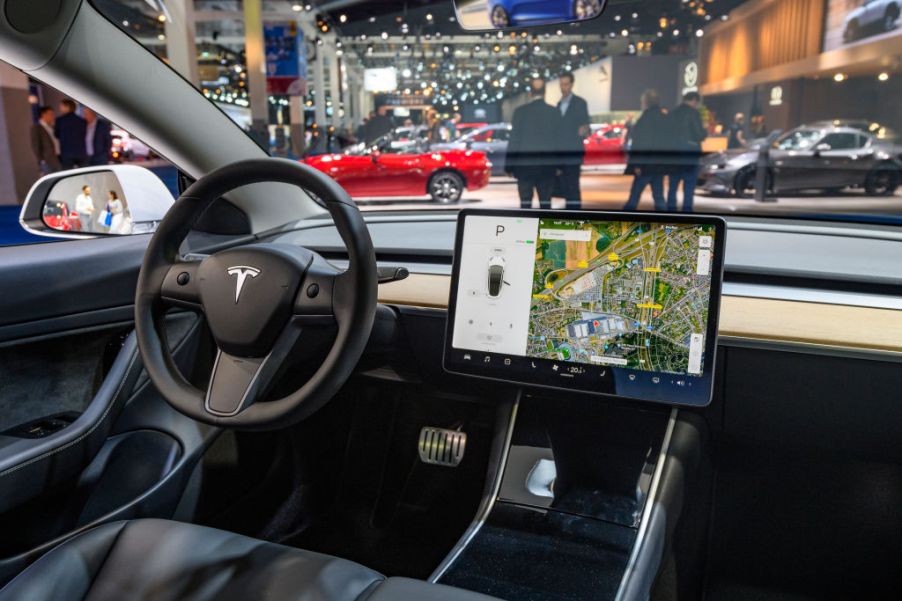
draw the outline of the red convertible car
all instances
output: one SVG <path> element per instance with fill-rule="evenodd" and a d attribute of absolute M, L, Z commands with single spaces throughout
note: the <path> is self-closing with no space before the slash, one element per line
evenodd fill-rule
<path fill-rule="evenodd" d="M 81 231 L 82 227 L 80 216 L 75 211 L 70 211 L 68 205 L 63 201 L 59 201 L 49 200 L 44 207 L 43 216 L 44 223 L 53 230 L 65 232 L 76 231 Z"/>
<path fill-rule="evenodd" d="M 599 126 L 592 125 L 592 133 L 584 140 L 584 144 L 586 153 L 584 165 L 590 166 L 599 165 L 622 164 L 626 162 L 626 154 L 624 148 L 624 130 L 621 124 L 604 124 Z"/>
<path fill-rule="evenodd" d="M 409 196 L 429 195 L 436 203 L 453 203 L 459 201 L 465 190 L 478 190 L 488 185 L 491 172 L 491 164 L 483 153 L 466 150 L 414 153 L 395 153 L 369 148 L 347 154 L 329 154 L 310 157 L 304 160 L 309 165 L 331 176 L 354 198 Z"/>

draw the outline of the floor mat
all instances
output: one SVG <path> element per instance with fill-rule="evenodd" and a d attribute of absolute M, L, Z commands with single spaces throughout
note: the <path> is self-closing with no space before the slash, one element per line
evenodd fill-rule
<path fill-rule="evenodd" d="M 295 428 L 275 434 L 238 434 L 236 460 L 219 462 L 227 467 L 211 471 L 204 495 L 204 523 L 264 539 L 353 560 L 388 575 L 427 578 L 458 540 L 475 516 L 484 489 L 496 411 L 493 406 L 433 395 L 414 387 L 376 384 L 349 388 L 312 417 Z M 459 429 L 467 433 L 466 454 L 457 468 L 422 464 L 418 457 L 417 444 L 422 426 Z"/>
<path fill-rule="evenodd" d="M 902 581 L 902 466 L 853 460 L 824 453 L 809 456 L 757 449 L 723 448 L 716 483 L 705 598 L 709 601 L 756 601 L 826 599 L 898 599 Z"/>

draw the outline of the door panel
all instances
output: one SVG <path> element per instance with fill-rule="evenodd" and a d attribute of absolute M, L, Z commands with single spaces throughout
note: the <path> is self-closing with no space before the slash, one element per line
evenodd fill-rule
<path fill-rule="evenodd" d="M 18 529 L 0 545 L 0 585 L 54 544 L 105 521 L 141 517 L 192 518 L 191 484 L 195 466 L 219 430 L 202 426 L 172 410 L 144 375 L 132 329 L 135 286 L 148 235 L 58 242 L 0 249 L 0 526 Z M 166 315 L 165 334 L 180 370 L 200 386 L 208 376 L 212 353 L 207 345 L 209 334 L 202 319 L 193 313 L 177 312 Z"/>

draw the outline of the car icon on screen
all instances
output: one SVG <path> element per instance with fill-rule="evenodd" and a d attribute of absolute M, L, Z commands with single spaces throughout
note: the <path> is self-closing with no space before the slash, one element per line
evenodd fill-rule
<path fill-rule="evenodd" d="M 504 278 L 505 261 L 502 256 L 495 255 L 489 258 L 488 268 L 487 291 L 489 297 L 496 298 L 501 295 L 502 288 L 505 283 Z"/>

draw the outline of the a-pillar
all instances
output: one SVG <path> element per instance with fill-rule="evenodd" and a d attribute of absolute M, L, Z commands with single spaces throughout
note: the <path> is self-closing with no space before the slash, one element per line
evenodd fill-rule
<path fill-rule="evenodd" d="M 196 30 L 193 0 L 170 2 L 166 3 L 167 13 L 165 24 L 166 45 L 168 62 L 174 69 L 195 86 L 199 86 L 199 71 L 195 38 Z"/>
<path fill-rule="evenodd" d="M 247 80 L 251 117 L 251 134 L 259 141 L 268 144 L 269 137 L 268 133 L 269 111 L 268 96 L 266 86 L 266 72 L 265 45 L 262 14 L 262 0 L 243 0 L 245 36 L 245 51 L 247 66 Z"/>
<path fill-rule="evenodd" d="M 29 83 L 27 75 L 0 61 L 0 205 L 22 204 L 31 186 L 39 177 L 38 162 L 31 150 L 30 139 L 30 131 L 33 121 L 32 110 L 29 101 Z"/>

